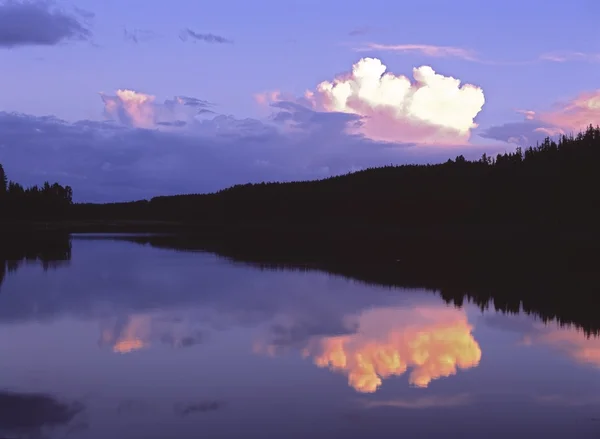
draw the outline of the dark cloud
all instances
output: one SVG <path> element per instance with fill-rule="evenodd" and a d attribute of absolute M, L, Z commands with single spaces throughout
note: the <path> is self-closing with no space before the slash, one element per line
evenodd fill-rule
<path fill-rule="evenodd" d="M 548 124 L 533 120 L 528 121 L 507 123 L 497 126 L 493 126 L 482 131 L 479 136 L 483 138 L 498 140 L 515 144 L 525 147 L 531 146 L 535 146 L 537 142 L 542 142 L 548 135 L 547 129 L 552 129 L 557 127 L 549 127 Z"/>
<path fill-rule="evenodd" d="M 205 100 L 198 99 L 193 97 L 182 96 L 178 96 L 178 100 L 179 98 L 183 104 L 184 105 L 188 106 L 201 107 L 206 107 L 215 105 Z"/>
<path fill-rule="evenodd" d="M 172 122 L 157 122 L 157 125 L 165 126 L 178 127 L 183 127 L 187 125 L 187 122 L 179 120 Z"/>
<path fill-rule="evenodd" d="M 224 37 L 210 33 L 198 33 L 188 28 L 180 32 L 180 38 L 182 41 L 186 41 L 190 39 L 193 41 L 199 41 L 214 44 L 232 44 L 233 41 Z"/>
<path fill-rule="evenodd" d="M 19 46 L 36 45 L 48 46 L 55 45 L 68 40 L 88 40 L 91 36 L 91 31 L 75 16 L 67 13 L 52 5 L 51 1 L 35 0 L 6 0 L 0 4 L 0 47 L 10 48 Z"/>
<path fill-rule="evenodd" d="M 371 29 L 367 27 L 359 27 L 361 28 L 356 28 L 348 32 L 348 35 L 351 36 L 362 36 L 367 34 L 370 33 Z"/>
<path fill-rule="evenodd" d="M 164 106 L 171 111 L 176 111 L 176 108 L 181 106 L 186 107 L 193 109 L 192 115 L 209 114 L 216 114 L 214 111 L 209 109 L 209 108 L 214 106 L 214 104 L 208 101 L 192 97 L 184 96 L 177 96 L 173 99 L 169 100 L 165 100 Z"/>
<path fill-rule="evenodd" d="M 379 143 L 347 132 L 347 126 L 360 122 L 354 114 L 316 112 L 294 102 L 279 102 L 272 107 L 275 113 L 270 123 L 251 118 L 241 119 L 222 114 L 201 118 L 194 117 L 198 112 L 213 111 L 203 108 L 211 103 L 191 97 L 180 97 L 152 107 L 136 107 L 133 113 L 127 111 L 128 106 L 112 97 L 103 96 L 113 108 L 107 114 L 113 121 L 83 121 L 68 123 L 53 117 L 40 117 L 11 113 L 0 113 L 0 161 L 11 178 L 28 185 L 51 179 L 72 186 L 76 201 L 124 201 L 168 194 L 212 192 L 237 183 L 318 179 L 375 166 L 406 163 L 441 162 L 466 151 L 431 149 L 424 155 L 422 149 L 406 144 Z M 148 126 L 137 129 L 133 119 L 140 114 L 147 115 Z"/>

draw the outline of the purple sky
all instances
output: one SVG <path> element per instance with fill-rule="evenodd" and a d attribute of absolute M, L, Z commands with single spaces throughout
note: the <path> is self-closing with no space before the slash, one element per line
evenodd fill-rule
<path fill-rule="evenodd" d="M 600 7 L 596 0 L 573 0 L 568 3 L 537 0 L 508 0 L 484 3 L 472 0 L 425 0 L 417 2 L 310 0 L 280 2 L 227 0 L 217 2 L 141 0 L 30 2 L 0 0 L 0 158 L 11 178 L 30 184 L 50 179 L 73 186 L 77 201 L 127 200 L 183 192 L 205 192 L 248 181 L 318 178 L 371 166 L 393 163 L 442 161 L 462 153 L 470 158 L 528 145 L 552 133 L 571 132 L 600 121 L 600 40 L 595 26 Z"/>

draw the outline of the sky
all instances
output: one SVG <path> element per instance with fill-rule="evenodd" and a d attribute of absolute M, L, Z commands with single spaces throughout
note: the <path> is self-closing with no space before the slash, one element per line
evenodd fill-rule
<path fill-rule="evenodd" d="M 212 192 L 237 183 L 317 179 L 381 165 L 442 162 L 461 154 L 470 159 L 529 146 L 549 136 L 575 132 L 600 121 L 600 38 L 595 27 L 600 5 L 596 0 L 555 1 L 529 0 L 478 1 L 472 0 L 424 0 L 417 2 L 331 0 L 273 1 L 223 0 L 216 2 L 145 0 L 106 0 L 50 1 L 0 0 L 0 160 L 10 178 L 28 185 L 49 180 L 71 185 L 76 201 L 125 201 L 167 194 Z"/>

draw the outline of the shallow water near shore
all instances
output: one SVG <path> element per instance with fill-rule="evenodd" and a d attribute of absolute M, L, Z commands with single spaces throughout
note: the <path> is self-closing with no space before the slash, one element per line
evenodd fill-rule
<path fill-rule="evenodd" d="M 232 262 L 209 253 L 180 251 L 129 242 L 80 236 L 69 242 L 64 251 L 49 256 L 28 251 L 29 262 L 4 261 L 0 289 L 0 412 L 12 414 L 0 415 L 0 433 L 8 437 L 89 438 L 253 438 L 276 437 L 297 438 L 368 437 L 389 434 L 412 438 L 448 436 L 465 438 L 596 437 L 600 434 L 600 340 L 575 327 L 542 321 L 533 314 L 504 314 L 466 302 L 460 308 L 445 302 L 434 290 L 379 287 L 320 271 L 266 270 Z"/>

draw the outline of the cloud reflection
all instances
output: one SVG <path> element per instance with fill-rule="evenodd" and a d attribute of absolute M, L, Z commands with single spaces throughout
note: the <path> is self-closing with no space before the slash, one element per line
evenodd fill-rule
<path fill-rule="evenodd" d="M 558 326 L 557 321 L 544 323 L 532 320 L 528 315 L 508 315 L 495 314 L 484 317 L 484 321 L 489 327 L 506 331 L 513 331 L 520 335 L 518 344 L 525 346 L 543 346 L 548 347 L 580 364 L 600 368 L 600 338 L 588 335 L 583 331 L 571 326 Z"/>
<path fill-rule="evenodd" d="M 404 399 L 382 400 L 362 400 L 361 402 L 365 408 L 370 408 L 389 407 L 405 409 L 427 409 L 437 407 L 455 407 L 469 404 L 472 400 L 471 395 L 465 393 L 451 396 L 430 396 L 420 397 L 413 400 Z"/>
<path fill-rule="evenodd" d="M 562 352 L 580 364 L 590 365 L 600 369 L 600 338 L 594 337 L 589 337 L 582 331 L 568 327 L 559 328 L 539 327 L 533 332 L 525 336 L 522 341 L 526 345 L 533 345 L 540 344 L 547 345 Z"/>
<path fill-rule="evenodd" d="M 457 368 L 466 369 L 476 367 L 481 360 L 481 348 L 472 335 L 472 328 L 463 310 L 439 306 L 423 306 L 413 308 L 377 308 L 364 311 L 356 317 L 355 331 L 350 334 L 330 336 L 313 336 L 302 351 L 306 357 L 311 357 L 317 366 L 345 374 L 348 378 L 348 384 L 357 391 L 363 393 L 373 393 L 381 386 L 384 379 L 405 374 L 410 367 L 409 381 L 413 386 L 426 388 L 432 380 L 457 374 Z M 267 353 L 275 352 L 270 345 L 262 350 Z"/>
<path fill-rule="evenodd" d="M 110 346 L 115 353 L 126 354 L 146 348 L 157 342 L 168 345 L 175 348 L 188 347 L 201 343 L 205 338 L 203 332 L 197 328 L 195 323 L 187 318 L 160 313 L 161 314 L 137 314 L 122 318 L 104 322 L 99 344 L 103 346 Z"/>

